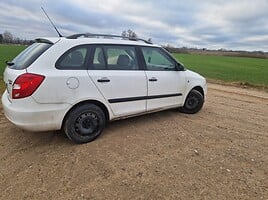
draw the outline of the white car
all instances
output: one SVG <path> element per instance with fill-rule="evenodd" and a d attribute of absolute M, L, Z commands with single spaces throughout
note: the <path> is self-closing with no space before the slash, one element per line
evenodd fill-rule
<path fill-rule="evenodd" d="M 114 120 L 166 109 L 177 108 L 182 112 L 192 114 L 198 112 L 203 106 L 207 90 L 207 86 L 205 78 L 189 70 L 185 69 L 183 65 L 179 63 L 165 50 L 159 46 L 140 39 L 129 39 L 111 35 L 79 34 L 68 37 L 46 38 L 36 39 L 34 43 L 22 52 L 12 61 L 8 62 L 4 74 L 4 81 L 6 85 L 6 89 L 2 97 L 2 103 L 6 117 L 15 125 L 25 130 L 34 131 L 64 130 L 65 134 L 73 141 L 77 143 L 89 142 L 97 138 L 103 130 L 107 121 Z"/>

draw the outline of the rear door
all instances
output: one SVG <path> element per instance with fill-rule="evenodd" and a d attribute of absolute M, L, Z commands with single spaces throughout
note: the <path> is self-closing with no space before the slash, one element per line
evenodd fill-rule
<path fill-rule="evenodd" d="M 185 89 L 185 78 L 184 71 L 178 71 L 176 66 L 177 62 L 170 57 L 167 52 L 160 48 L 156 47 L 141 47 L 142 52 L 144 59 L 146 67 L 146 74 L 148 86 L 148 92 L 147 111 L 164 108 L 179 106 L 183 104 L 183 97 Z"/>
<path fill-rule="evenodd" d="M 138 61 L 136 53 L 136 47 L 132 46 L 124 45 L 96 45 L 93 52 L 89 70 L 88 71 L 89 75 L 100 92 L 109 104 L 115 116 L 124 116 L 138 113 L 146 111 L 147 82 L 146 76 L 144 71 L 140 70 Z"/>

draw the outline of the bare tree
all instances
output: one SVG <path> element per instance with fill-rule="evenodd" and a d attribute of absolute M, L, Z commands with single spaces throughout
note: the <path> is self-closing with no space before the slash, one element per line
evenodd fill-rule
<path fill-rule="evenodd" d="M 127 30 L 122 31 L 122 35 L 121 33 L 122 37 L 127 37 L 133 39 L 137 38 L 138 36 L 135 32 L 130 29 L 129 30 L 125 31 Z"/>
<path fill-rule="evenodd" d="M 16 44 L 29 45 L 33 43 L 33 41 L 31 40 L 22 39 L 18 37 L 17 37 L 10 32 L 8 31 L 3 32 L 5 33 L 0 34 L 0 43 L 4 43 L 11 44 L 9 43 Z"/>
<path fill-rule="evenodd" d="M 2 35 L 3 35 L 3 42 L 8 43 L 12 43 L 13 41 L 13 36 L 9 31 L 5 31 Z"/>
<path fill-rule="evenodd" d="M 128 37 L 131 38 L 137 38 L 137 34 L 133 31 L 130 29 L 126 32 L 128 32 Z"/>
<path fill-rule="evenodd" d="M 125 30 L 123 31 L 122 32 L 121 36 L 124 37 L 128 37 L 128 35 L 126 31 Z"/>

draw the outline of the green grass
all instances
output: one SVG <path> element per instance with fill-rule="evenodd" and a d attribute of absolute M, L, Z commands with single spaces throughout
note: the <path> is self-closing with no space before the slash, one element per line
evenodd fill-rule
<path fill-rule="evenodd" d="M 23 50 L 27 47 L 26 46 L 18 45 L 0 45 L 0 75 L 2 78 L 3 72 L 6 66 L 5 61 L 10 61 Z"/>
<path fill-rule="evenodd" d="M 0 91 L 2 92 L 4 89 L 4 84 L 2 80 L 4 70 L 6 66 L 5 61 L 10 61 L 23 50 L 27 47 L 26 46 L 18 45 L 0 45 Z"/>
<path fill-rule="evenodd" d="M 195 71 L 210 79 L 221 80 L 227 82 L 237 82 L 251 85 L 256 86 L 256 85 L 268 87 L 268 59 L 251 58 L 239 57 L 213 56 L 209 55 L 181 54 L 174 54 L 178 61 L 182 62 L 188 69 Z"/>

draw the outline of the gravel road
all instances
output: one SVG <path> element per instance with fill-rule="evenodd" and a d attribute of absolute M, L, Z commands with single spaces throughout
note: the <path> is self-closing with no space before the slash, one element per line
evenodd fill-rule
<path fill-rule="evenodd" d="M 0 199 L 65 199 L 184 199 L 250 199 L 268 199 L 268 93 L 254 90 L 214 84 L 209 84 L 207 100 L 201 112 L 192 116 L 180 113 L 176 110 L 170 110 L 110 123 L 101 137 L 94 142 L 82 145 L 74 145 L 62 134 L 58 132 L 32 133 L 18 129 L 6 120 L 0 104 Z"/>

